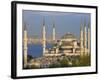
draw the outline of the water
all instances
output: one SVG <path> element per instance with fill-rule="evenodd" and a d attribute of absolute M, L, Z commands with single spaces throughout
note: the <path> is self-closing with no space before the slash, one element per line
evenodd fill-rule
<path fill-rule="evenodd" d="M 42 44 L 28 44 L 28 54 L 34 57 L 38 57 L 42 56 L 43 52 Z M 53 45 L 48 43 L 46 46 L 46 48 L 51 48 L 52 46 Z"/>

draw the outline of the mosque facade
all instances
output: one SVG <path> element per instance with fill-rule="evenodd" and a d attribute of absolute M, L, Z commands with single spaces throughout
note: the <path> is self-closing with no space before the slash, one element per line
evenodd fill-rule
<path fill-rule="evenodd" d="M 43 57 L 54 57 L 54 58 L 62 56 L 62 55 L 67 56 L 79 56 L 90 55 L 90 35 L 91 37 L 90 32 L 90 27 L 89 23 L 87 27 L 85 23 L 80 25 L 80 34 L 79 39 L 73 34 L 70 32 L 65 32 L 67 33 L 60 38 L 61 39 L 56 39 L 56 33 L 55 24 L 53 23 L 52 38 L 53 43 L 53 47 L 48 49 L 46 47 L 47 42 L 46 39 L 47 41 L 46 36 L 46 28 L 44 20 L 43 21 L 42 37 L 42 43 L 43 53 Z M 24 30 L 24 67 L 28 64 L 27 59 L 27 54 L 28 46 L 27 48 L 28 40 L 28 36 L 26 28 Z M 40 63 L 42 62 L 37 61 Z M 25 25 L 24 25 L 25 27 L 27 26 Z M 40 61 L 42 61 L 41 58 Z"/>
<path fill-rule="evenodd" d="M 43 56 L 59 56 L 63 54 L 67 55 L 65 56 L 75 55 L 73 56 L 78 55 L 82 56 L 85 55 L 89 55 L 90 53 L 90 28 L 89 24 L 87 28 L 85 24 L 86 23 L 82 24 L 81 23 L 80 30 L 80 39 L 76 39 L 78 38 L 73 34 L 69 32 L 68 32 L 58 40 L 56 40 L 56 34 L 55 36 L 56 31 L 55 33 L 55 28 L 53 25 L 53 34 L 52 32 L 53 36 L 52 38 L 54 42 L 55 42 L 53 47 L 50 49 L 46 49 L 46 39 L 45 35 L 46 37 L 45 25 L 43 25 Z"/>

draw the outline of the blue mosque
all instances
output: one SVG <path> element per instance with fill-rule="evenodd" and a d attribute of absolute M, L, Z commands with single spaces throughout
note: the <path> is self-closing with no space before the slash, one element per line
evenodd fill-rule
<path fill-rule="evenodd" d="M 42 42 L 43 56 L 39 58 L 35 59 L 32 59 L 29 63 L 27 60 L 27 56 L 28 52 L 27 54 L 28 47 L 27 46 L 28 42 L 28 38 L 27 34 L 28 36 L 27 30 L 28 29 L 24 28 L 24 49 L 23 47 L 24 51 L 24 67 L 28 66 L 26 65 L 31 65 L 33 64 L 37 66 L 44 67 L 45 67 L 55 62 L 57 62 L 58 59 L 62 59 L 63 57 L 78 56 L 80 57 L 86 55 L 90 55 L 90 35 L 91 37 L 90 33 L 91 35 L 90 30 L 90 26 L 89 22 L 87 27 L 85 23 L 80 25 L 80 32 L 79 30 L 80 34 L 79 39 L 73 34 L 70 32 L 65 32 L 67 33 L 63 35 L 60 39 L 56 39 L 56 32 L 55 25 L 53 22 L 52 34 L 52 38 L 53 46 L 50 48 L 46 48 L 47 41 L 46 36 L 46 29 L 45 22 L 43 19 L 42 32 Z M 72 64 L 69 60 L 69 64 L 71 65 Z M 24 27 L 26 27 L 25 25 Z"/>

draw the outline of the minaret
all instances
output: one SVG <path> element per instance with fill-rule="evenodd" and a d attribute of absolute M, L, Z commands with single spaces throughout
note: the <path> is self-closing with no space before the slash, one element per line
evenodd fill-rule
<path fill-rule="evenodd" d="M 53 38 L 53 41 L 55 41 L 55 33 L 56 35 L 55 30 L 55 25 L 53 21 L 53 36 L 52 34 Z"/>
<path fill-rule="evenodd" d="M 27 39 L 28 41 L 27 35 L 26 24 L 24 24 L 24 68 L 28 67 L 27 66 L 27 48 L 28 50 L 27 45 Z"/>
<path fill-rule="evenodd" d="M 87 35 L 86 24 L 86 20 L 84 23 L 84 55 L 87 55 Z"/>
<path fill-rule="evenodd" d="M 83 26 L 81 21 L 80 30 L 80 55 L 83 56 Z"/>
<path fill-rule="evenodd" d="M 43 55 L 45 55 L 46 47 L 46 32 L 44 19 L 43 20 Z"/>
<path fill-rule="evenodd" d="M 88 24 L 88 56 L 90 53 L 90 35 L 91 37 L 90 32 L 90 21 Z"/>

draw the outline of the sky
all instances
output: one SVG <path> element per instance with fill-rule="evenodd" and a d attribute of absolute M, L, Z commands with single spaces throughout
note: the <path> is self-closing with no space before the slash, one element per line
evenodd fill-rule
<path fill-rule="evenodd" d="M 80 32 L 80 26 L 81 22 L 83 25 L 85 21 L 86 22 L 86 26 L 87 28 L 89 21 L 90 23 L 90 14 L 88 13 L 80 13 L 64 12 L 51 12 L 51 11 L 49 12 L 45 11 L 41 11 L 27 10 L 23 10 L 23 15 L 22 13 L 23 17 L 22 16 L 23 21 L 22 19 L 23 24 L 25 23 L 27 27 L 28 35 L 30 37 L 38 36 L 38 38 L 42 38 L 42 29 L 43 19 L 44 19 L 46 30 L 46 36 L 47 38 L 52 37 L 53 22 L 55 24 L 56 34 L 56 38 L 59 38 L 68 32 L 72 33 L 79 38 Z"/>

